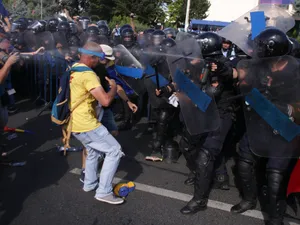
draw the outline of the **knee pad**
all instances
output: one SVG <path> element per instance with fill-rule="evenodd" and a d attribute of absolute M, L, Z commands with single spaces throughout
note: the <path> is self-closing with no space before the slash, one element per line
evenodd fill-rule
<path fill-rule="evenodd" d="M 199 167 L 207 167 L 210 163 L 211 162 L 215 160 L 214 156 L 207 150 L 205 149 L 201 149 L 199 152 L 197 160 L 197 163 Z"/>
<path fill-rule="evenodd" d="M 238 166 L 238 171 L 241 173 L 252 173 L 250 174 L 254 173 L 254 162 L 252 160 L 241 157 L 238 159 L 237 168 Z"/>

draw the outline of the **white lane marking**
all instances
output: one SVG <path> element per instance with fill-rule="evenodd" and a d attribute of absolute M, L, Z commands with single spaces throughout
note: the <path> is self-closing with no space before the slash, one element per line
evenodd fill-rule
<path fill-rule="evenodd" d="M 161 188 L 140 183 L 134 182 L 136 186 L 136 190 L 137 190 L 157 195 L 174 199 L 186 202 L 190 201 L 193 196 L 187 194 L 174 191 Z M 230 212 L 230 210 L 233 205 L 213 200 L 209 200 L 207 206 L 211 208 L 218 209 L 223 211 Z M 242 215 L 262 220 L 263 220 L 268 217 L 267 216 L 266 214 L 261 212 L 262 211 L 254 210 L 250 210 L 240 215 Z M 289 218 L 285 218 L 285 224 L 294 225 L 300 225 L 299 221 Z M 77 168 L 75 168 L 70 171 L 70 173 L 78 175 L 82 174 L 81 173 L 81 169 Z M 113 182 L 114 183 L 124 182 L 124 180 L 116 177 Z"/>
<path fill-rule="evenodd" d="M 21 145 L 7 152 L 7 155 L 11 154 L 17 150 L 25 146 Z"/>

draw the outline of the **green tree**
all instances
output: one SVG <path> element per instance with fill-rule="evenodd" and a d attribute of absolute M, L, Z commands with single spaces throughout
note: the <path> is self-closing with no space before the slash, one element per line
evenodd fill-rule
<path fill-rule="evenodd" d="M 162 8 L 165 1 L 159 0 L 125 0 L 127 1 L 121 0 L 114 0 L 115 4 L 114 11 L 114 15 L 120 15 L 127 16 L 131 13 L 134 13 L 137 17 L 138 21 L 145 24 L 154 24 L 158 22 L 164 22 L 166 15 Z"/>
<path fill-rule="evenodd" d="M 117 23 L 121 26 L 126 24 L 130 24 L 130 17 L 123 16 L 119 15 L 120 16 L 114 16 L 110 22 L 109 21 L 109 26 L 112 31 L 113 29 Z M 145 24 L 141 23 L 140 22 L 135 20 L 134 22 L 135 26 L 136 33 L 137 32 L 142 31 L 148 28 L 149 26 Z"/>
<path fill-rule="evenodd" d="M 110 20 L 113 16 L 113 10 L 115 6 L 115 4 L 113 0 L 90 0 L 86 9 L 87 15 L 92 16 L 96 18 L 97 15 L 98 19 L 99 20 Z"/>
<path fill-rule="evenodd" d="M 27 7 L 26 3 L 22 0 L 9 0 L 5 2 L 4 3 L 5 7 L 11 14 L 12 18 L 26 17 L 28 13 Z"/>
<path fill-rule="evenodd" d="M 173 0 L 173 1 L 168 7 L 169 17 L 169 21 L 174 23 L 175 24 L 183 23 L 185 20 L 187 1 L 188 0 Z M 208 16 L 207 12 L 210 6 L 210 2 L 207 0 L 191 0 L 190 11 L 190 18 L 200 19 L 204 19 Z"/>

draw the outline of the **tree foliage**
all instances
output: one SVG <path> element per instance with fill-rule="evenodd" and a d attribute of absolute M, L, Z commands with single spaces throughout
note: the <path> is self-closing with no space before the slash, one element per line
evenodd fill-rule
<path fill-rule="evenodd" d="M 116 27 L 114 26 L 117 24 L 119 24 L 121 26 L 126 24 L 130 24 L 130 17 L 122 16 L 114 16 L 111 21 L 110 20 L 109 26 L 111 30 Z M 143 24 L 138 21 L 134 21 L 135 27 L 136 32 L 142 31 L 148 28 L 149 26 L 145 24 Z"/>
<path fill-rule="evenodd" d="M 137 17 L 138 21 L 145 24 L 153 24 L 159 22 L 164 22 L 166 15 L 162 7 L 165 2 L 166 1 L 158 0 L 125 0 L 127 1 L 121 0 L 114 0 L 115 4 L 114 11 L 114 15 L 120 15 L 127 16 L 131 13 L 134 13 Z"/>
<path fill-rule="evenodd" d="M 141 29 L 146 26 L 153 25 L 160 23 L 177 24 L 185 21 L 185 17 L 187 0 L 42 0 L 43 4 L 43 19 L 55 16 L 53 15 L 59 12 L 66 8 L 69 12 L 71 16 L 79 15 L 84 16 L 90 16 L 93 21 L 106 20 L 114 27 L 117 21 L 121 24 L 129 23 L 130 18 L 128 16 L 132 13 L 136 14 L 135 22 L 137 25 L 136 27 Z M 37 19 L 41 19 L 41 0 L 3 0 L 3 2 L 7 8 L 13 15 L 14 18 L 19 17 L 29 17 Z M 195 18 L 202 19 L 208 16 L 206 13 L 210 5 L 209 0 L 191 0 L 190 18 Z"/>
<path fill-rule="evenodd" d="M 176 24 L 183 23 L 185 20 L 186 10 L 187 4 L 187 0 L 175 0 L 170 4 L 169 5 L 169 14 L 170 18 L 169 20 L 170 22 L 174 22 Z M 210 6 L 210 2 L 207 0 L 191 0 L 190 11 L 190 18 L 192 18 L 203 19 L 207 17 L 207 12 Z"/>

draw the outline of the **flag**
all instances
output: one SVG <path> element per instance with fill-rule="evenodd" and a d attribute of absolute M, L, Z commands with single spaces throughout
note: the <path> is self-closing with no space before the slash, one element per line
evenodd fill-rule
<path fill-rule="evenodd" d="M 4 6 L 2 0 L 0 0 L 0 14 L 4 17 L 8 17 L 9 15 L 9 13 Z"/>

